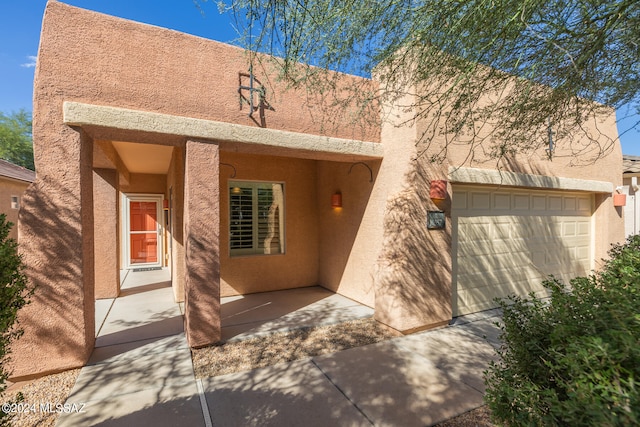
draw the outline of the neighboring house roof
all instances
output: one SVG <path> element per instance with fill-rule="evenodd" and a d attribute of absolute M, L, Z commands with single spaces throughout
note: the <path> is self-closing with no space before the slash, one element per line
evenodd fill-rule
<path fill-rule="evenodd" d="M 36 174 L 35 172 L 20 166 L 14 164 L 4 160 L 0 159 L 0 177 L 6 177 L 17 180 L 28 182 L 32 182 L 36 179 Z"/>
<path fill-rule="evenodd" d="M 626 155 L 623 154 L 623 174 L 636 174 L 640 173 L 640 156 Z"/>

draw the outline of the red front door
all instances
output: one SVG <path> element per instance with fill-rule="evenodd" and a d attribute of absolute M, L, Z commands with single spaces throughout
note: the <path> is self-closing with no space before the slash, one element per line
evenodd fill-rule
<path fill-rule="evenodd" d="M 129 221 L 130 227 L 129 231 L 130 239 L 130 264 L 146 264 L 158 262 L 158 219 L 157 215 L 158 207 L 158 203 L 154 201 L 129 201 L 129 208 L 130 216 Z"/>

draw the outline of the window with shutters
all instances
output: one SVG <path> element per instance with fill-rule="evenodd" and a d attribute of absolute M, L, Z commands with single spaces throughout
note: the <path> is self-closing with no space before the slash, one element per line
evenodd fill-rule
<path fill-rule="evenodd" d="M 280 183 L 237 181 L 229 181 L 230 221 L 229 227 L 230 255 L 284 254 L 284 185 Z"/>

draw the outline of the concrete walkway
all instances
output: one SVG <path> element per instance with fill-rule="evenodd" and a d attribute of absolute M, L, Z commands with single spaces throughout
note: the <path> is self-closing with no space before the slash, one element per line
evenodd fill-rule
<path fill-rule="evenodd" d="M 397 338 L 381 343 L 251 371 L 198 380 L 194 377 L 189 348 L 184 335 L 179 305 L 174 302 L 165 271 L 140 273 L 129 273 L 127 286 L 123 285 L 123 296 L 111 301 L 109 308 L 97 307 L 97 335 L 96 348 L 87 366 L 83 368 L 67 402 L 83 408 L 83 413 L 61 414 L 57 426 L 102 425 L 124 426 L 137 425 L 172 426 L 295 426 L 358 425 L 395 426 L 432 425 L 482 405 L 483 385 L 482 372 L 494 355 L 493 346 L 498 345 L 498 330 L 493 324 L 498 314 L 493 311 L 460 319 L 453 326 Z M 347 319 L 350 311 L 355 318 L 371 315 L 367 308 L 318 288 L 257 295 L 252 299 L 232 298 L 222 302 L 226 338 L 241 339 L 254 334 L 264 334 L 313 321 L 326 324 Z"/>

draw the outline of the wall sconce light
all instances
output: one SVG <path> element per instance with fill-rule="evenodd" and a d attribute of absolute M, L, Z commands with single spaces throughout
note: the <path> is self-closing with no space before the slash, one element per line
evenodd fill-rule
<path fill-rule="evenodd" d="M 626 194 L 622 193 L 614 193 L 613 196 L 613 201 L 614 207 L 622 207 L 626 205 Z"/>
<path fill-rule="evenodd" d="M 432 180 L 430 183 L 430 194 L 429 192 L 430 198 L 434 201 L 441 201 L 447 198 L 447 180 Z"/>
<path fill-rule="evenodd" d="M 333 194 L 331 198 L 331 204 L 332 208 L 342 208 L 342 196 L 340 192 L 337 192 Z"/>

